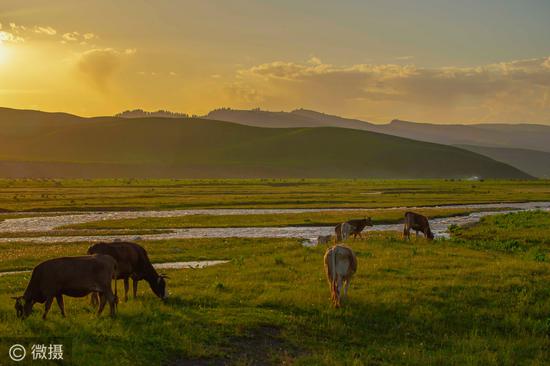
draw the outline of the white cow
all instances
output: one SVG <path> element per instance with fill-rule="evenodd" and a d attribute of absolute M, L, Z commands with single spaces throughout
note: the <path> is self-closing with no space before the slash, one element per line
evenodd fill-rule
<path fill-rule="evenodd" d="M 346 297 L 351 278 L 357 269 L 357 260 L 355 255 L 351 248 L 341 245 L 335 245 L 327 250 L 324 257 L 324 266 L 331 294 L 332 305 L 336 307 L 341 307 L 341 300 Z M 344 295 L 341 297 L 341 291 L 344 284 Z"/>

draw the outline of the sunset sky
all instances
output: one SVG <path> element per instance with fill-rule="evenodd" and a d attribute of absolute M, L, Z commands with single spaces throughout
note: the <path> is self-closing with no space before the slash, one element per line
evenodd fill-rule
<path fill-rule="evenodd" d="M 113 1 L 109 0 L 81 1 L 2 1 L 0 7 L 0 106 L 68 112 L 85 116 L 110 115 L 126 109 L 142 108 L 148 110 L 165 109 L 201 115 L 217 107 L 289 110 L 301 107 L 381 123 L 395 118 L 436 123 L 509 122 L 550 123 L 550 0 L 454 0 L 270 1 L 235 0 L 227 1 Z"/>

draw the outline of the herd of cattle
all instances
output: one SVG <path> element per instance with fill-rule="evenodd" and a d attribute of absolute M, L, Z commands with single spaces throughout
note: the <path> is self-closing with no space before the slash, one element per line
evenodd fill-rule
<path fill-rule="evenodd" d="M 331 294 L 331 298 L 332 304 L 336 307 L 340 307 L 342 299 L 346 297 L 351 278 L 357 270 L 357 259 L 352 249 L 347 246 L 338 244 L 353 235 L 355 239 L 357 236 L 362 237 L 361 233 L 366 226 L 372 226 L 372 222 L 370 218 L 356 220 L 352 220 L 339 224 L 335 228 L 335 235 L 334 240 L 336 245 L 326 250 L 324 258 L 324 266 Z M 410 211 L 405 213 L 404 222 L 403 237 L 410 240 L 410 231 L 415 230 L 417 238 L 420 231 L 429 240 L 434 240 L 434 235 L 430 228 L 428 220 L 425 216 Z M 332 239 L 331 235 L 318 237 L 318 244 L 326 244 L 330 243 Z M 341 295 L 342 286 L 344 289 L 343 297 Z"/>
<path fill-rule="evenodd" d="M 117 291 L 117 279 L 123 279 L 125 289 L 125 300 L 127 300 L 129 287 L 129 278 L 133 280 L 133 296 L 136 297 L 138 281 L 143 280 L 147 281 L 153 292 L 163 300 L 167 298 L 165 275 L 158 274 L 149 260 L 146 250 L 137 244 L 126 242 L 115 242 L 111 243 L 98 243 L 89 248 L 86 256 L 56 258 L 42 262 L 33 269 L 30 281 L 23 295 L 15 298 L 15 308 L 18 317 L 25 318 L 31 314 L 34 303 L 46 303 L 42 319 L 45 319 L 54 299 L 56 300 L 62 315 L 65 316 L 63 295 L 74 297 L 82 297 L 92 294 L 92 303 L 97 305 L 99 301 L 98 315 L 102 313 L 105 303 L 109 303 L 111 316 L 115 316 L 115 310 L 118 302 Z M 113 293 L 111 284 L 113 278 L 115 282 L 115 292 Z"/>
<path fill-rule="evenodd" d="M 92 294 L 92 304 L 98 306 L 98 315 L 102 313 L 106 303 L 109 303 L 111 317 L 115 315 L 118 302 L 117 291 L 117 280 L 122 279 L 124 283 L 124 297 L 127 302 L 129 287 L 129 280 L 132 279 L 134 299 L 136 297 L 138 281 L 145 280 L 156 295 L 164 301 L 167 297 L 165 275 L 157 273 L 143 247 L 134 243 L 116 241 L 112 243 L 99 243 L 90 247 L 85 256 L 55 258 L 40 263 L 32 271 L 31 278 L 23 295 L 14 298 L 17 317 L 24 318 L 29 316 L 35 303 L 46 303 L 42 318 L 45 319 L 55 298 L 62 314 L 65 317 L 63 296 L 82 297 Z M 366 226 L 373 226 L 370 218 L 357 220 L 352 220 L 339 224 L 335 228 L 335 245 L 327 250 L 324 257 L 324 265 L 330 289 L 332 302 L 335 307 L 341 306 L 342 298 L 346 297 L 351 278 L 357 269 L 357 259 L 351 248 L 340 244 L 351 236 L 359 237 Z M 403 237 L 410 238 L 410 230 L 423 233 L 427 239 L 432 240 L 434 236 L 430 229 L 427 217 L 408 211 L 405 216 Z M 333 236 L 319 236 L 319 244 L 329 244 Z M 114 294 L 111 285 L 114 278 Z M 343 287 L 345 296 L 340 296 Z"/>

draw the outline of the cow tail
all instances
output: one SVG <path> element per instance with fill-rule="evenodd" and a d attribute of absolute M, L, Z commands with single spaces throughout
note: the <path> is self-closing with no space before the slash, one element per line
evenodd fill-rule
<path fill-rule="evenodd" d="M 331 275 L 332 279 L 331 286 L 332 284 L 333 301 L 337 301 L 337 295 L 336 268 L 336 253 L 338 246 L 335 246 L 332 251 L 331 254 L 331 265 L 332 271 Z"/>
<path fill-rule="evenodd" d="M 115 307 L 119 306 L 118 305 L 117 285 L 117 276 L 118 270 L 117 265 L 115 262 L 114 281 L 114 285 L 115 295 L 114 293 L 115 299 Z"/>

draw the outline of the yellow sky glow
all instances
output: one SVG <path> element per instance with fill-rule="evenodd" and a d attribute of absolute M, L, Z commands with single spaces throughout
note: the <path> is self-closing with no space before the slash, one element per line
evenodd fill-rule
<path fill-rule="evenodd" d="M 67 4 L 49 8 L 12 9 L 0 17 L 0 106 L 67 112 L 85 116 L 111 115 L 127 109 L 141 108 L 147 110 L 163 109 L 200 115 L 219 107 L 246 109 L 258 107 L 276 111 L 303 108 L 381 123 L 395 118 L 438 123 L 513 122 L 550 123 L 550 49 L 495 56 L 503 47 L 492 49 L 494 56 L 484 57 L 478 52 L 454 54 L 456 46 L 427 37 L 424 41 L 435 44 L 428 49 L 420 40 L 412 48 L 405 32 L 382 32 L 387 39 L 370 39 L 373 30 L 360 32 L 328 24 L 325 14 L 310 17 L 303 23 L 298 13 L 290 13 L 281 5 L 247 2 L 244 9 L 237 0 L 231 8 L 219 9 L 204 1 L 200 4 L 160 2 L 156 5 L 100 1 L 101 6 Z M 329 14 L 333 22 L 355 22 L 354 14 Z M 288 14 L 284 28 L 267 14 L 273 13 Z M 174 7 L 185 8 L 179 14 L 185 21 L 176 17 Z M 357 17 L 357 28 L 368 23 Z M 60 17 L 65 11 L 75 12 L 71 17 Z M 79 12 L 89 16 L 80 22 Z M 350 41 L 349 47 L 339 48 Z"/>

